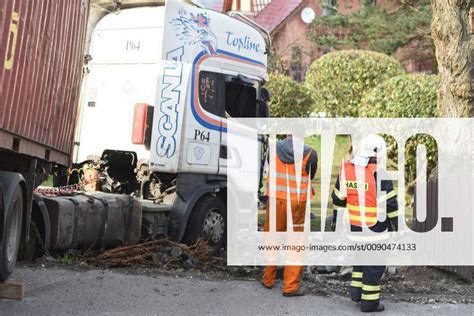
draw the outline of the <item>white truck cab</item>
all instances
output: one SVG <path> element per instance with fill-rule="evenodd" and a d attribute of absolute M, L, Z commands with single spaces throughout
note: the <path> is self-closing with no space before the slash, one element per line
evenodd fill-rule
<path fill-rule="evenodd" d="M 257 101 L 260 89 L 267 76 L 267 58 L 265 41 L 260 32 L 251 26 L 226 15 L 176 3 L 168 3 L 165 24 L 169 29 L 163 48 L 164 69 L 159 77 L 157 90 L 158 96 L 155 105 L 154 121 L 151 153 L 151 162 L 152 170 L 166 172 L 191 172 L 211 174 L 226 174 L 226 151 L 223 134 L 227 133 L 227 117 L 255 117 L 257 113 Z"/>
<path fill-rule="evenodd" d="M 267 92 L 263 86 L 267 78 L 267 55 L 269 43 L 268 33 L 246 18 L 237 14 L 223 14 L 181 1 L 171 0 L 161 7 L 146 7 L 125 9 L 105 16 L 94 29 L 91 41 L 89 70 L 82 96 L 82 110 L 78 135 L 76 142 L 76 164 L 93 168 L 103 183 L 93 188 L 110 192 L 131 194 L 151 203 L 144 203 L 144 226 L 150 234 L 166 234 L 178 240 L 193 242 L 201 235 L 220 247 L 225 241 L 226 195 L 226 181 L 227 167 L 240 156 L 236 148 L 228 148 L 226 143 L 227 123 L 233 117 L 268 117 Z"/>

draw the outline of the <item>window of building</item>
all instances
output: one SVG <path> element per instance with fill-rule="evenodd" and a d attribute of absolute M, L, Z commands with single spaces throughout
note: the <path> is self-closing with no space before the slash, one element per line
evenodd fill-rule
<path fill-rule="evenodd" d="M 290 64 L 290 72 L 294 80 L 301 82 L 303 76 L 302 71 L 303 73 L 302 60 L 303 56 L 301 47 L 299 46 L 293 46 L 292 49 L 292 56 Z"/>
<path fill-rule="evenodd" d="M 254 14 L 258 14 L 272 1 L 270 0 L 253 0 L 253 8 Z"/>
<path fill-rule="evenodd" d="M 338 2 L 337 0 L 322 0 L 322 14 L 323 16 L 327 16 L 337 12 L 337 8 Z"/>
<path fill-rule="evenodd" d="M 373 6 L 377 5 L 377 0 L 363 0 L 363 4 L 366 6 Z"/>

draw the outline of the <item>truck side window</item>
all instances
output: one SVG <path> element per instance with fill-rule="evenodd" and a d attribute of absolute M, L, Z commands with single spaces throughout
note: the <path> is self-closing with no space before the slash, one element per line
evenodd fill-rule
<path fill-rule="evenodd" d="M 245 77 L 228 75 L 206 71 L 199 72 L 199 100 L 200 104 L 205 111 L 216 115 L 222 117 L 251 118 L 260 116 L 267 117 L 267 115 L 262 115 L 259 111 L 259 106 L 257 103 L 257 82 Z"/>
<path fill-rule="evenodd" d="M 205 71 L 201 71 L 199 75 L 199 99 L 200 103 L 204 110 L 210 113 L 217 115 L 222 116 L 219 109 L 219 87 L 220 85 L 219 81 L 221 77 L 221 74 Z"/>
<path fill-rule="evenodd" d="M 243 118 L 249 118 L 256 117 L 257 111 L 257 92 L 255 87 L 246 82 L 238 80 L 233 80 L 225 82 L 225 109 L 228 114 L 232 117 Z"/>

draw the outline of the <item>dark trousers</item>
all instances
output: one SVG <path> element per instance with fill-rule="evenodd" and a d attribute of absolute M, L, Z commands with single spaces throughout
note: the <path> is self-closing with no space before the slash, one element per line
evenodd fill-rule
<path fill-rule="evenodd" d="M 351 299 L 354 301 L 361 301 L 361 310 L 370 310 L 374 309 L 379 305 L 380 301 L 381 282 L 381 278 L 385 269 L 385 266 L 354 266 L 353 268 L 351 285 L 350 289 Z"/>
<path fill-rule="evenodd" d="M 376 309 L 380 302 L 381 278 L 385 270 L 385 266 L 354 266 L 353 268 L 350 292 L 352 301 L 361 301 L 361 310 L 366 311 Z M 386 223 L 379 222 L 371 229 L 382 232 L 386 229 Z M 351 231 L 361 231 L 362 229 L 356 226 L 351 226 Z"/>

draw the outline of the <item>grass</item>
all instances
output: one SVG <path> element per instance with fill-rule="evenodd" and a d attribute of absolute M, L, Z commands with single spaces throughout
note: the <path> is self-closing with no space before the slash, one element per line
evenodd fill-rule
<path fill-rule="evenodd" d="M 76 257 L 71 254 L 67 253 L 62 254 L 64 255 L 59 256 L 56 258 L 57 262 L 65 264 L 71 264 L 75 262 L 76 261 Z"/>
<path fill-rule="evenodd" d="M 314 149 L 318 152 L 318 168 L 315 179 L 312 182 L 316 193 L 311 202 L 311 211 L 313 215 L 311 222 L 311 231 L 319 231 L 321 226 L 321 161 L 322 157 L 321 144 L 321 136 L 312 136 L 305 139 L 306 145 Z M 349 137 L 338 135 L 336 138 L 331 174 L 330 188 L 329 192 L 331 193 L 335 185 L 339 172 L 339 167 L 342 160 L 348 158 L 349 150 L 351 145 Z M 327 216 L 332 216 L 332 200 L 329 196 L 328 203 Z"/>
<path fill-rule="evenodd" d="M 51 174 L 46 181 L 41 184 L 41 186 L 48 187 L 53 187 L 53 177 Z"/>

